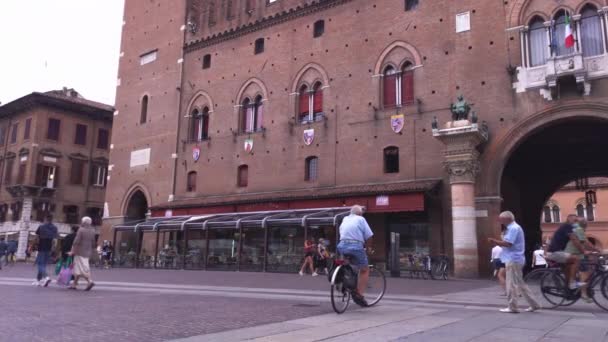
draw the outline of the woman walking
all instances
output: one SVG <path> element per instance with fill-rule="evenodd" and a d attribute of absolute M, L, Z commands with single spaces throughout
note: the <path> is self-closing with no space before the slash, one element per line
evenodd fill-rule
<path fill-rule="evenodd" d="M 92 219 L 89 217 L 83 217 L 81 226 L 77 232 L 69 255 L 73 256 L 73 270 L 74 280 L 73 285 L 68 288 L 77 290 L 79 278 L 83 278 L 88 282 L 85 291 L 91 290 L 95 284 L 92 280 L 89 262 L 89 259 L 92 253 L 95 249 L 95 230 L 91 227 Z"/>
<path fill-rule="evenodd" d="M 314 245 L 313 241 L 307 240 L 306 240 L 304 244 L 304 250 L 305 254 L 304 261 L 301 267 L 299 274 L 301 276 L 303 276 L 307 268 L 309 269 L 312 274 L 312 276 L 316 276 L 318 275 L 314 270 L 314 262 L 313 257 L 315 252 L 314 249 Z"/>

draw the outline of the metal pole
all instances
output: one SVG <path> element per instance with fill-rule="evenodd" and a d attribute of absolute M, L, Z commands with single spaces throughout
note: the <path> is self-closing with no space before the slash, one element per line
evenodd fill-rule
<path fill-rule="evenodd" d="M 209 248 L 209 229 L 205 229 L 205 241 L 206 247 L 205 245 L 204 260 L 204 269 L 207 270 L 208 266 Z"/>
<path fill-rule="evenodd" d="M 143 238 L 143 234 L 142 236 L 141 232 L 136 232 L 137 236 L 136 237 L 136 249 L 135 264 L 135 268 L 138 268 L 139 263 L 140 251 L 141 247 L 141 243 L 140 238 Z"/>
<path fill-rule="evenodd" d="M 155 269 L 157 268 L 159 253 L 159 249 L 158 251 L 159 246 L 159 242 L 160 230 L 157 230 L 156 233 L 155 250 L 154 263 L 154 267 Z"/>
<path fill-rule="evenodd" d="M 239 228 L 239 238 L 237 258 L 237 271 L 240 271 L 241 262 L 242 258 L 242 248 L 243 234 L 243 230 L 241 225 Z"/>
<path fill-rule="evenodd" d="M 268 251 L 268 245 L 269 241 L 268 237 L 269 237 L 268 227 L 265 227 L 264 230 L 264 254 L 263 263 L 262 267 L 263 267 L 262 271 L 265 272 L 267 271 L 267 267 Z"/>
<path fill-rule="evenodd" d="M 116 253 L 117 249 L 116 245 L 117 231 L 118 230 L 114 229 L 113 236 L 113 242 L 112 246 L 113 248 L 112 255 L 112 259 L 115 259 L 116 257 Z M 111 260 L 112 266 L 113 268 L 114 264 L 114 260 Z"/>
<path fill-rule="evenodd" d="M 184 247 L 182 253 L 183 262 L 182 269 L 186 269 L 186 258 L 188 250 L 188 227 L 186 226 L 184 230 Z"/>

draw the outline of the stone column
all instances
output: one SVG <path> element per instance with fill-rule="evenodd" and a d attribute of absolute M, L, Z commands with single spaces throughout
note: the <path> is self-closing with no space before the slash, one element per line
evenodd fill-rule
<path fill-rule="evenodd" d="M 487 140 L 487 130 L 479 128 L 477 124 L 471 124 L 467 119 L 447 124 L 449 128 L 440 130 L 436 129 L 433 132 L 434 137 L 440 140 L 446 145 L 444 165 L 448 174 L 451 188 L 453 245 L 454 257 L 454 273 L 456 277 L 479 277 L 478 245 L 476 219 L 475 194 L 475 181 L 479 168 L 479 154 L 477 147 Z"/>
<path fill-rule="evenodd" d="M 26 255 L 27 245 L 28 247 L 29 233 L 30 223 L 32 211 L 33 204 L 32 197 L 25 197 L 23 198 L 21 214 L 19 224 L 19 235 L 17 255 L 16 256 L 18 260 L 24 260 Z"/>

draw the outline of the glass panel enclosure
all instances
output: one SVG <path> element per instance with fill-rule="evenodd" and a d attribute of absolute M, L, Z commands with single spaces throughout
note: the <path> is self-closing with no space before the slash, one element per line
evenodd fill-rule
<path fill-rule="evenodd" d="M 221 228 L 217 229 L 210 229 L 208 233 L 209 235 L 209 247 L 207 269 L 214 270 L 212 269 L 221 270 L 236 270 L 238 252 L 239 234 L 237 229 L 225 228 Z"/>
<path fill-rule="evenodd" d="M 303 260 L 304 252 L 304 240 L 305 232 L 303 228 L 290 227 L 286 228 L 273 227 L 269 228 L 268 247 L 268 258 L 267 271 L 272 272 L 289 272 L 294 273 L 298 272 Z"/>
<path fill-rule="evenodd" d="M 264 256 L 265 250 L 264 246 L 265 240 L 265 230 L 261 228 L 243 228 L 240 267 L 241 271 L 263 271 Z"/>
<path fill-rule="evenodd" d="M 189 230 L 187 234 L 187 246 L 185 258 L 185 269 L 203 269 L 205 265 L 205 254 L 206 244 L 206 234 L 204 230 Z"/>
<path fill-rule="evenodd" d="M 116 234 L 116 240 L 114 248 L 115 249 L 114 258 L 114 262 L 113 266 L 116 267 L 134 268 L 136 265 L 136 257 L 137 241 L 139 234 L 132 231 L 117 231 Z"/>

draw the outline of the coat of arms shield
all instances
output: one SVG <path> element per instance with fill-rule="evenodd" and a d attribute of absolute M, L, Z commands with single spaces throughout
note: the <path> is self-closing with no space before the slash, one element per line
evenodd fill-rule
<path fill-rule="evenodd" d="M 201 154 L 201 150 L 200 147 L 197 146 L 193 148 L 192 153 L 193 160 L 196 162 L 199 160 Z"/>
<path fill-rule="evenodd" d="M 309 146 L 310 145 L 313 143 L 315 134 L 314 129 L 307 129 L 303 131 L 303 138 L 305 145 Z"/>
<path fill-rule="evenodd" d="M 253 139 L 245 139 L 244 144 L 244 150 L 249 153 L 252 153 L 253 149 Z"/>
<path fill-rule="evenodd" d="M 391 118 L 391 126 L 392 130 L 396 133 L 400 133 L 403 130 L 404 126 L 404 115 L 402 114 L 398 114 L 396 115 L 392 115 Z"/>

